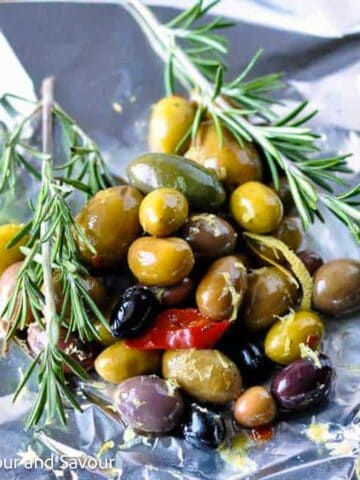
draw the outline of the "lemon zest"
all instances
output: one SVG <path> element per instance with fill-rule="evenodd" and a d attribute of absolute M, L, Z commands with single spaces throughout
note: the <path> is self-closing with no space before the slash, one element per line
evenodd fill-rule
<path fill-rule="evenodd" d="M 299 343 L 301 344 L 299 345 L 301 358 L 306 359 L 304 358 L 310 359 L 316 368 L 321 368 L 321 364 L 318 353 L 317 352 L 313 350 L 308 346 L 303 343 Z"/>
<path fill-rule="evenodd" d="M 114 448 L 115 444 L 113 440 L 110 440 L 103 443 L 102 444 L 99 449 L 97 453 L 96 452 L 96 457 L 99 458 L 103 456 L 106 452 Z"/>

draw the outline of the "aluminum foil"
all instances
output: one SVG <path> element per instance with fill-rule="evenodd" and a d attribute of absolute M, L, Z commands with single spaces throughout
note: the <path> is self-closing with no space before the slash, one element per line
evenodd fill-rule
<path fill-rule="evenodd" d="M 360 319 L 358 315 L 340 320 L 325 319 L 327 332 L 324 349 L 336 365 L 337 375 L 336 390 L 329 403 L 312 416 L 308 414 L 277 424 L 275 437 L 267 443 L 251 442 L 243 435 L 238 451 L 211 452 L 196 450 L 175 437 L 149 438 L 135 436 L 121 422 L 111 407 L 111 389 L 96 380 L 78 389 L 85 413 L 68 410 L 69 430 L 50 425 L 38 432 L 23 432 L 23 423 L 34 399 L 36 383 L 32 383 L 16 404 L 12 404 L 12 394 L 28 362 L 27 357 L 17 345 L 12 345 L 8 357 L 1 360 L 0 403 L 0 480 L 20 479 L 74 479 L 89 480 L 105 478 L 170 480 L 176 479 L 329 480 L 355 480 L 360 469 Z M 110 4 L 30 3 L 23 4 L 0 4 L 0 29 L 8 44 L 0 37 L 0 94 L 4 89 L 32 96 L 38 90 L 42 78 L 50 73 L 56 75 L 56 95 L 59 102 L 96 139 L 114 171 L 123 174 L 127 162 L 146 149 L 146 123 L 151 104 L 163 94 L 161 65 L 136 23 L 122 6 Z M 313 123 L 317 130 L 323 134 L 322 146 L 326 152 L 354 152 L 350 162 L 355 172 L 353 182 L 360 177 L 360 13 L 358 0 L 335 1 L 223 0 L 219 8 L 236 16 L 239 24 L 228 33 L 232 46 L 228 63 L 232 72 L 237 72 L 258 48 L 265 47 L 264 57 L 256 73 L 284 71 L 289 82 L 283 96 L 288 104 L 305 97 L 321 112 Z M 360 258 L 359 248 L 336 220 L 328 216 L 326 225 L 315 223 L 305 242 L 328 259 L 342 257 Z M 26 214 L 23 191 L 0 198 L 0 222 L 25 219 Z M 165 19 L 174 13 L 171 9 L 155 8 L 158 17 Z M 107 459 L 111 468 L 94 468 L 94 459 Z M 78 468 L 62 460 L 61 454 L 78 461 Z M 18 460 L 16 468 L 9 468 L 9 460 Z M 45 465 L 38 463 L 39 458 L 51 460 Z M 28 194 L 33 192 L 34 186 L 27 184 Z"/>

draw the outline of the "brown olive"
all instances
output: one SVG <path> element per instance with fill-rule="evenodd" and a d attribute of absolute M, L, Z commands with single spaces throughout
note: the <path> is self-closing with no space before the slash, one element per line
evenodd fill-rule
<path fill-rule="evenodd" d="M 87 239 L 96 251 L 96 253 L 91 252 L 83 239 L 77 236 L 78 245 L 84 260 L 89 263 L 95 268 L 114 268 L 125 259 L 128 248 L 130 244 L 140 233 L 141 229 L 138 216 L 139 207 L 142 199 L 141 193 L 132 187 L 128 186 L 116 186 L 98 192 L 83 208 L 76 217 L 77 224 L 81 228 Z"/>
<path fill-rule="evenodd" d="M 234 407 L 234 416 L 236 420 L 241 426 L 253 428 L 260 427 L 270 423 L 275 419 L 276 413 L 276 403 L 271 393 L 267 389 L 262 386 L 254 386 L 244 391 L 237 400 Z"/>
<path fill-rule="evenodd" d="M 314 276 L 313 303 L 314 308 L 327 314 L 334 315 L 340 315 L 354 312 L 360 309 L 360 261 L 349 259 L 340 259 L 327 262 L 317 270 Z"/>
<path fill-rule="evenodd" d="M 284 212 L 288 212 L 293 208 L 294 204 L 294 203 L 290 187 L 288 181 L 286 177 L 280 177 L 279 182 L 279 188 L 275 189 L 274 185 L 271 185 L 274 190 L 275 190 L 282 202 L 284 207 Z"/>
<path fill-rule="evenodd" d="M 319 254 L 310 250 L 304 250 L 297 252 L 297 255 L 304 264 L 307 269 L 311 275 L 315 275 L 314 274 L 317 270 L 319 268 L 324 264 L 323 260 Z"/>
<path fill-rule="evenodd" d="M 286 314 L 294 304 L 297 296 L 297 285 L 284 273 L 275 267 L 266 267 L 252 271 L 248 276 L 248 286 L 244 301 L 244 306 L 242 313 L 245 323 L 249 329 L 255 331 L 267 328 L 276 321 L 276 317 Z"/>
<path fill-rule="evenodd" d="M 194 287 L 194 283 L 192 279 L 188 277 L 186 277 L 179 283 L 173 286 L 165 288 L 157 287 L 152 287 L 151 289 L 158 300 L 160 304 L 168 306 L 178 306 L 184 304 L 189 298 L 193 291 Z"/>
<path fill-rule="evenodd" d="M 215 320 L 236 319 L 240 307 L 244 297 L 247 286 L 247 274 L 246 269 L 239 257 L 235 256 L 226 256 L 215 261 L 211 266 L 199 284 L 196 293 L 196 303 L 201 313 L 210 317 Z"/>
<path fill-rule="evenodd" d="M 188 242 L 196 256 L 207 259 L 216 258 L 227 255 L 232 254 L 235 248 L 237 239 L 237 234 L 232 226 L 225 220 L 220 217 L 213 214 L 204 213 L 191 215 L 186 222 L 181 234 L 184 239 Z"/>

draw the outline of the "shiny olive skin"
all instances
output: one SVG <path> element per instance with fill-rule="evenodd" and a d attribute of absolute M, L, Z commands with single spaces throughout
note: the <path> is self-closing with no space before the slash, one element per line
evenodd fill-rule
<path fill-rule="evenodd" d="M 96 354 L 96 348 L 94 344 L 88 342 L 84 344 L 75 334 L 71 334 L 69 338 L 66 339 L 68 331 L 64 328 L 61 328 L 60 333 L 60 339 L 57 347 L 69 355 L 87 371 L 93 369 L 94 361 Z M 30 349 L 34 356 L 38 355 L 44 348 L 47 344 L 47 334 L 45 330 L 41 328 L 37 323 L 31 323 L 27 331 L 27 342 Z M 64 367 L 64 373 L 69 374 L 73 373 L 71 369 L 66 364 Z"/>
<path fill-rule="evenodd" d="M 183 431 L 184 437 L 186 441 L 195 447 L 201 449 L 205 447 L 210 448 L 216 448 L 224 442 L 226 431 L 224 420 L 220 414 L 194 403 L 191 406 L 190 419 L 184 424 Z"/>
<path fill-rule="evenodd" d="M 233 227 L 225 220 L 220 217 L 213 214 L 203 213 L 201 214 L 192 214 L 187 220 L 184 227 L 181 232 L 181 236 L 188 242 L 196 257 L 203 259 L 213 259 L 234 253 L 237 240 L 237 234 Z"/>
<path fill-rule="evenodd" d="M 151 151 L 155 152 L 170 153 L 176 153 L 176 148 L 183 138 L 192 124 L 196 112 L 196 108 L 194 104 L 188 100 L 179 96 L 173 95 L 160 99 L 152 108 L 149 124 L 148 143 Z M 181 151 L 184 151 L 185 145 Z"/>
<path fill-rule="evenodd" d="M 130 378 L 122 382 L 117 388 L 115 394 L 115 405 L 124 421 L 131 427 L 140 432 L 156 434 L 162 434 L 170 431 L 181 422 L 184 409 L 184 403 L 179 390 L 170 383 L 154 375 L 148 376 L 143 375 Z"/>
<path fill-rule="evenodd" d="M 234 320 L 236 317 L 243 300 L 247 286 L 247 274 L 246 269 L 238 256 L 227 256 L 216 260 L 211 266 L 200 282 L 196 291 L 196 303 L 201 313 L 218 321 L 226 319 Z"/>
<path fill-rule="evenodd" d="M 14 236 L 20 232 L 23 226 L 18 224 L 5 224 L 0 226 L 0 276 L 5 270 L 5 269 L 16 262 L 20 261 L 25 257 L 21 252 L 20 247 L 24 246 L 27 240 L 26 236 L 10 249 L 7 248 L 7 244 L 12 240 Z"/>
<path fill-rule="evenodd" d="M 335 378 L 335 372 L 330 360 L 326 355 L 320 354 L 319 359 L 321 366 L 319 369 L 309 358 L 298 359 L 279 372 L 274 378 L 271 385 L 271 391 L 281 412 L 297 412 L 311 409 L 319 404 L 328 398 L 332 390 Z"/>
<path fill-rule="evenodd" d="M 314 308 L 319 311 L 334 316 L 352 313 L 360 309 L 360 261 L 349 259 L 340 259 L 327 262 L 317 270 L 314 276 L 313 301 Z"/>
<path fill-rule="evenodd" d="M 174 379 L 186 393 L 198 400 L 218 404 L 224 404 L 237 398 L 241 390 L 242 381 L 240 372 L 234 363 L 222 353 L 216 350 L 208 349 L 184 349 L 182 350 L 169 350 L 164 353 L 162 361 L 162 371 L 164 378 Z"/>
<path fill-rule="evenodd" d="M 153 293 L 148 288 L 141 286 L 134 286 L 127 289 L 122 295 L 120 300 L 113 310 L 110 321 L 110 327 L 113 336 L 120 339 L 123 338 L 130 338 L 135 336 L 151 325 L 158 303 Z"/>
<path fill-rule="evenodd" d="M 169 238 L 141 237 L 134 241 L 130 247 L 128 254 L 128 265 L 134 276 L 143 284 L 149 286 L 153 286 L 166 287 L 176 285 L 189 275 L 194 265 L 194 258 L 190 247 L 184 240 L 175 237 Z"/>
<path fill-rule="evenodd" d="M 274 398 L 270 392 L 263 386 L 253 386 L 243 392 L 237 400 L 234 407 L 234 416 L 237 423 L 244 427 L 253 428 L 261 427 L 270 423 L 275 419 L 277 409 Z"/>
<path fill-rule="evenodd" d="M 144 193 L 148 193 L 161 187 L 172 188 L 179 191 L 185 195 L 192 209 L 210 211 L 218 210 L 224 202 L 226 197 L 225 191 L 222 185 L 215 175 L 197 163 L 180 156 L 157 153 L 148 153 L 137 158 L 128 164 L 127 170 L 130 183 L 132 185 Z"/>
<path fill-rule="evenodd" d="M 260 156 L 253 144 L 244 141 L 243 147 L 239 143 L 227 129 L 222 128 L 223 137 L 222 146 L 219 142 L 218 133 L 212 121 L 202 123 L 192 144 L 185 156 L 197 162 L 208 169 L 214 172 L 220 180 L 230 187 L 237 186 L 249 181 L 262 179 L 262 164 Z"/>
<path fill-rule="evenodd" d="M 273 323 L 276 321 L 276 317 L 285 315 L 294 304 L 297 296 L 297 285 L 290 280 L 288 276 L 275 267 L 264 267 L 253 271 L 248 277 L 248 286 L 243 305 L 242 314 L 245 323 L 249 330 L 256 331 L 268 328 Z"/>
<path fill-rule="evenodd" d="M 154 294 L 160 304 L 166 306 L 178 306 L 182 305 L 188 301 L 193 292 L 194 288 L 194 283 L 192 279 L 186 276 L 181 282 L 173 286 L 165 288 L 157 287 L 151 287 L 151 290 Z"/>
<path fill-rule="evenodd" d="M 267 333 L 264 344 L 266 355 L 273 361 L 277 363 L 287 365 L 300 357 L 300 344 L 311 345 L 311 348 L 316 348 L 320 343 L 324 334 L 324 326 L 318 314 L 310 311 L 298 311 L 294 313 L 290 313 L 287 317 L 277 321 L 270 329 Z"/>
<path fill-rule="evenodd" d="M 324 264 L 322 257 L 317 253 L 313 251 L 309 250 L 304 250 L 297 252 L 297 255 L 303 263 L 311 275 L 313 276 L 318 269 Z"/>
<path fill-rule="evenodd" d="M 233 216 L 239 225 L 246 230 L 253 233 L 262 234 L 273 232 L 279 226 L 283 216 L 283 206 L 280 199 L 274 190 L 259 182 L 251 181 L 239 186 L 231 195 L 230 204 L 230 209 Z"/>
<path fill-rule="evenodd" d="M 161 360 L 161 353 L 154 351 L 145 351 L 126 346 L 124 341 L 119 341 L 108 347 L 99 354 L 95 361 L 95 369 L 98 375 L 108 382 L 117 384 L 128 378 L 138 375 L 156 373 L 160 366 Z"/>
<path fill-rule="evenodd" d="M 184 195 L 177 190 L 170 188 L 159 188 L 147 194 L 140 205 L 139 216 L 141 225 L 145 232 L 155 236 L 161 237 L 168 236 L 177 231 L 184 223 L 188 215 L 189 208 L 188 203 Z"/>
<path fill-rule="evenodd" d="M 77 240 L 80 251 L 84 261 L 91 264 L 94 268 L 113 268 L 120 264 L 126 257 L 127 250 L 130 244 L 140 233 L 141 229 L 138 216 L 139 207 L 142 199 L 141 193 L 135 189 L 129 186 L 117 186 L 100 191 L 93 197 L 89 201 L 78 214 L 76 218 L 77 223 L 84 233 L 90 243 L 96 251 L 96 255 L 90 251 L 81 238 L 77 235 Z"/>

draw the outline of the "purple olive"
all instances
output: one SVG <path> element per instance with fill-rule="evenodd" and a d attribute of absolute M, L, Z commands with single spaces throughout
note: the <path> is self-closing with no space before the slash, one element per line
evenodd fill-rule
<path fill-rule="evenodd" d="M 115 395 L 116 401 L 116 406 L 120 414 L 126 423 L 133 428 L 141 432 L 152 433 L 164 433 L 170 431 L 181 422 L 184 409 L 184 405 L 183 400 L 178 388 L 169 381 L 166 381 L 154 375 L 149 376 L 136 376 L 122 382 L 118 387 Z"/>
<path fill-rule="evenodd" d="M 307 410 L 317 405 L 328 397 L 332 389 L 335 375 L 333 367 L 330 360 L 327 356 L 320 354 L 319 359 L 321 366 L 316 366 L 313 360 L 306 358 L 296 360 L 278 373 L 272 381 L 271 390 L 278 404 L 280 410 L 284 412 L 293 412 Z"/>

